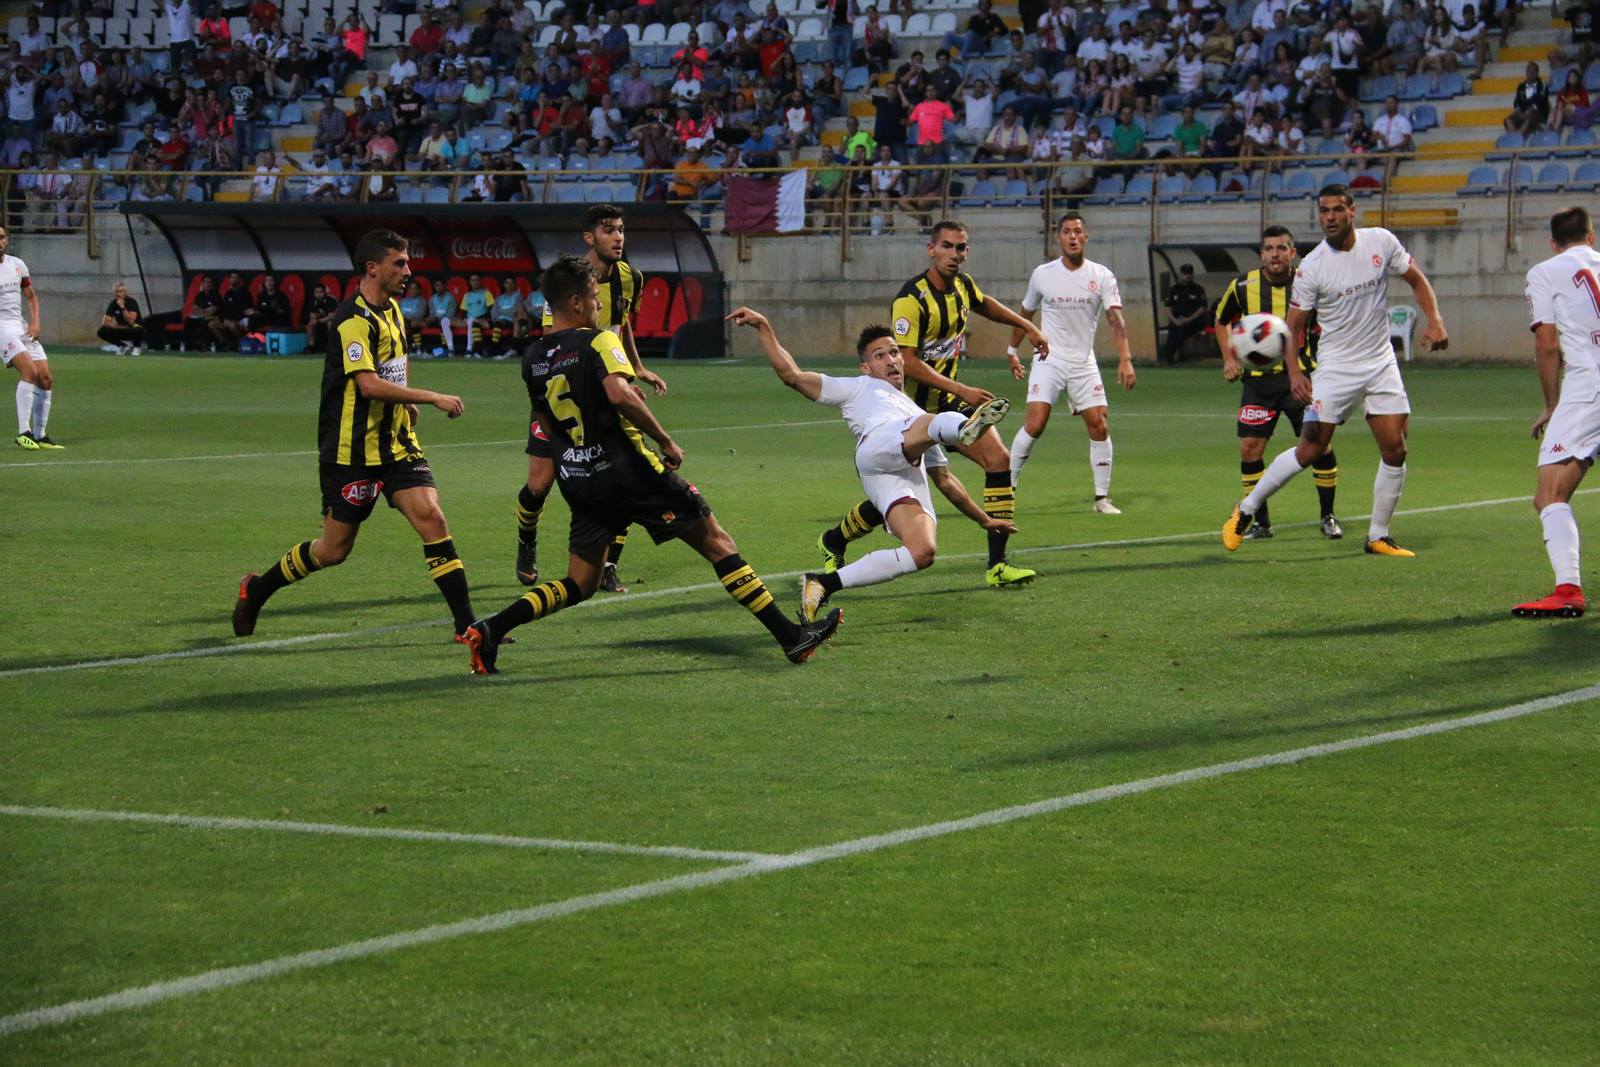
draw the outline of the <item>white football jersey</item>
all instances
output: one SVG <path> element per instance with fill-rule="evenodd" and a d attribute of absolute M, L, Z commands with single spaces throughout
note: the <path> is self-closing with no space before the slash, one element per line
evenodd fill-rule
<path fill-rule="evenodd" d="M 859 440 L 889 423 L 901 426 L 925 413 L 912 398 L 887 381 L 864 375 L 846 378 L 821 375 L 822 387 L 817 403 L 839 407 L 846 423 Z"/>
<path fill-rule="evenodd" d="M 1527 273 L 1525 291 L 1529 308 L 1530 327 L 1546 324 L 1554 325 L 1558 331 L 1564 367 L 1561 395 L 1563 401 L 1591 401 L 1600 395 L 1600 253 L 1586 244 L 1577 244 L 1538 264 Z"/>
<path fill-rule="evenodd" d="M 1294 308 L 1316 311 L 1320 333 L 1317 351 L 1318 366 L 1370 366 L 1395 358 L 1389 338 L 1387 292 L 1389 276 L 1406 273 L 1413 260 L 1398 239 L 1387 228 L 1356 228 L 1354 244 L 1349 251 L 1337 251 L 1324 240 L 1302 261 L 1293 281 L 1290 303 Z"/>
<path fill-rule="evenodd" d="M 1120 308 L 1122 304 L 1117 279 L 1110 269 L 1086 258 L 1076 270 L 1068 268 L 1063 259 L 1059 257 L 1039 266 L 1032 272 L 1023 304 L 1025 310 L 1031 312 L 1043 307 L 1041 329 L 1049 343 L 1049 359 L 1077 363 L 1094 363 L 1093 342 L 1100 314 L 1104 308 Z"/>
<path fill-rule="evenodd" d="M 28 268 L 22 259 L 10 255 L 0 256 L 0 327 L 26 328 L 27 320 L 23 313 L 22 289 L 31 284 Z"/>

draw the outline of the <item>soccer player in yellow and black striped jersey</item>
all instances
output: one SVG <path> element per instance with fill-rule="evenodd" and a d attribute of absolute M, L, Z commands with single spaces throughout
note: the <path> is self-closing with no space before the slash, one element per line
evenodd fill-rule
<path fill-rule="evenodd" d="M 495 673 L 498 647 L 511 629 L 582 602 L 597 590 L 613 537 L 633 523 L 643 527 L 657 544 L 678 538 L 710 561 L 723 587 L 767 628 L 794 663 L 803 662 L 838 629 L 841 616 L 837 609 L 815 622 L 799 624 L 788 617 L 724 531 L 699 493 L 676 472 L 685 454 L 658 421 L 633 383 L 636 373 L 616 332 L 598 327 L 599 299 L 593 268 L 586 261 L 564 255 L 544 273 L 541 288 L 552 311 L 552 328 L 525 352 L 521 367 L 535 419 L 554 448 L 556 481 L 571 511 L 568 572 L 564 578 L 538 585 L 496 615 L 471 624 L 457 639 L 470 647 L 473 673 Z M 657 443 L 658 453 L 645 446 L 646 435 Z"/>
<path fill-rule="evenodd" d="M 418 405 L 428 404 L 455 418 L 464 412 L 460 397 L 409 387 L 404 320 L 396 300 L 411 280 L 407 241 L 394 231 L 381 229 L 367 232 L 358 243 L 353 257 L 361 278 L 357 290 L 335 310 L 330 323 L 318 419 L 318 444 L 323 517 L 322 536 L 293 546 L 277 563 L 258 574 L 243 576 L 233 614 L 233 631 L 240 637 L 253 633 L 260 610 L 272 593 L 321 569 L 343 563 L 352 549 L 362 522 L 369 517 L 380 494 L 408 520 L 421 537 L 428 573 L 446 598 L 458 635 L 474 619 L 467 580 L 441 510 L 432 474 L 414 431 Z"/>
<path fill-rule="evenodd" d="M 596 274 L 600 303 L 599 326 L 617 332 L 636 378 L 650 385 L 659 397 L 667 392 L 665 381 L 642 365 L 631 324 L 645 279 L 642 273 L 623 260 L 625 229 L 621 207 L 599 203 L 587 211 L 582 236 L 589 249 L 584 257 Z M 517 578 L 523 585 L 537 585 L 537 530 L 542 508 L 554 480 L 553 452 L 549 442 L 542 437 L 536 419 L 531 416 L 526 454 L 530 457 L 527 482 L 519 492 L 516 513 L 518 527 Z M 616 569 L 628 535 L 623 530 L 615 540 L 599 586 L 602 591 L 626 593 Z M 543 332 L 554 330 L 551 306 L 546 300 L 542 321 Z"/>
<path fill-rule="evenodd" d="M 1277 224 L 1263 230 L 1260 248 L 1261 266 L 1231 281 L 1216 309 L 1216 338 L 1222 355 L 1224 379 L 1244 382 L 1237 420 L 1242 484 L 1246 495 L 1257 485 L 1265 469 L 1264 451 L 1281 414 L 1287 416 L 1297 437 L 1301 431 L 1305 407 L 1291 395 L 1285 363 L 1261 370 L 1244 368 L 1232 351 L 1229 327 L 1248 314 L 1268 313 L 1286 319 L 1297 251 L 1290 230 Z M 1321 532 L 1330 539 L 1342 538 L 1342 527 L 1333 512 L 1338 472 L 1335 454 L 1330 449 L 1313 463 L 1313 477 L 1319 497 Z M 1309 374 L 1316 366 L 1317 331 L 1313 312 L 1307 327 L 1305 345 L 1298 357 L 1301 370 Z M 1274 536 L 1264 503 L 1245 539 L 1265 539 Z"/>
<path fill-rule="evenodd" d="M 1040 352 L 1048 352 L 1048 342 L 1037 326 L 982 291 L 971 276 L 961 271 L 970 248 L 966 227 L 958 221 L 946 220 L 934 224 L 928 243 L 929 268 L 902 286 L 891 307 L 891 325 L 902 355 L 909 388 L 918 405 L 928 412 L 969 411 L 994 397 L 986 391 L 964 386 L 954 395 L 934 386 L 935 375 L 957 381 L 970 318 L 974 314 L 1022 331 Z M 958 450 L 985 470 L 983 509 L 990 517 L 1009 524 L 1015 517 L 1015 494 L 1008 449 L 992 426 L 971 446 Z M 831 573 L 844 563 L 845 546 L 883 523 L 881 511 L 865 499 L 819 538 L 824 572 Z M 1035 578 L 1035 571 L 1011 565 L 1005 558 L 1009 534 L 1003 526 L 989 531 L 986 583 L 996 587 L 1020 584 Z M 953 501 L 947 457 L 938 446 L 922 456 L 929 480 Z"/>

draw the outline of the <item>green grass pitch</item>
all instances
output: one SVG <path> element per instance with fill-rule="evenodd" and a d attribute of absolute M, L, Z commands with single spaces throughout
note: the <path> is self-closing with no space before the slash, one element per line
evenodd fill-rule
<path fill-rule="evenodd" d="M 1594 622 L 1512 620 L 1508 607 L 1551 586 L 1533 512 L 1533 370 L 1413 370 L 1410 478 L 1394 532 L 1416 560 L 1375 559 L 1360 552 L 1377 453 L 1363 426 L 1339 432 L 1341 543 L 1322 540 L 1308 474 L 1272 501 L 1278 538 L 1225 554 L 1215 535 L 1237 494 L 1236 391 L 1213 369 L 1143 369 L 1136 391 L 1111 395 L 1118 518 L 1091 514 L 1086 441 L 1077 420 L 1057 414 L 1019 485 L 1017 559 L 1041 572 L 1031 588 L 997 593 L 982 586 L 982 532 L 943 507 L 940 560 L 930 572 L 839 596 L 845 628 L 808 666 L 793 668 L 690 550 L 634 536 L 621 567 L 632 589 L 523 629 L 493 679 L 470 677 L 411 529 L 381 505 L 347 564 L 278 594 L 247 644 L 228 632 L 236 580 L 316 532 L 315 360 L 131 359 L 59 353 L 52 433 L 69 451 L 0 458 L 0 503 L 9 545 L 0 633 L 0 1063 L 29 1064 L 1593 1064 L 1600 1044 L 1600 738 L 1593 699 L 1506 721 L 1257 770 L 322 966 L 49 1025 L 6 1028 L 23 1013 L 262 961 L 719 870 L 738 860 L 38 817 L 19 807 L 231 817 L 780 855 L 1149 777 L 1491 711 L 1597 683 Z M 673 391 L 653 406 L 688 451 L 686 467 L 748 559 L 791 609 L 818 532 L 860 497 L 844 425 L 750 362 L 660 366 Z M 514 599 L 512 517 L 527 409 L 515 364 L 417 362 L 413 382 L 464 396 L 463 420 L 425 413 L 420 430 L 481 613 Z M 567 510 L 546 511 L 540 564 L 561 569 Z M 1021 398 L 992 361 L 966 371 L 979 385 Z M 111 659 L 131 662 L 39 674 L 18 671 Z M 225 654 L 142 659 L 253 644 Z"/>

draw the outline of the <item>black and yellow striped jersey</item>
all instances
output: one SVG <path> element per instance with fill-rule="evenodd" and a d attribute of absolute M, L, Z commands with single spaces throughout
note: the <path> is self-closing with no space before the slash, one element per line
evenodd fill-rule
<path fill-rule="evenodd" d="M 657 471 L 665 470 L 655 453 L 647 447 L 641 433 L 617 410 L 605 392 L 604 381 L 610 375 L 620 375 L 630 380 L 636 377 L 619 336 L 611 330 L 579 327 L 547 333 L 530 344 L 522 359 L 522 372 L 535 418 L 543 422 L 547 434 L 558 449 L 558 473 L 571 468 L 596 468 L 616 462 L 620 453 L 637 452 Z"/>
<path fill-rule="evenodd" d="M 1268 313 L 1287 320 L 1293 276 L 1282 284 L 1273 284 L 1258 267 L 1231 281 L 1216 307 L 1215 322 L 1220 326 L 1230 326 L 1246 315 Z M 1316 366 L 1316 350 L 1319 331 L 1314 310 L 1309 315 L 1306 328 L 1306 341 L 1300 356 L 1300 369 L 1309 374 Z M 1244 369 L 1246 377 L 1258 377 L 1286 372 L 1285 363 L 1281 361 L 1271 367 L 1263 369 Z"/>
<path fill-rule="evenodd" d="M 620 333 L 623 326 L 637 310 L 638 301 L 644 282 L 644 275 L 624 261 L 619 260 L 613 267 L 608 278 L 598 281 L 600 312 L 597 320 L 600 327 Z M 542 330 L 547 331 L 553 330 L 553 319 L 550 307 L 546 303 L 542 319 Z"/>
<path fill-rule="evenodd" d="M 367 303 L 358 290 L 337 307 L 330 327 L 319 409 L 318 445 L 321 462 L 372 467 L 422 456 L 405 404 L 371 400 L 361 394 L 355 375 L 368 371 L 399 385 L 407 385 L 406 326 L 397 301 L 391 300 L 377 308 Z"/>
<path fill-rule="evenodd" d="M 924 272 L 907 282 L 896 295 L 891 310 L 891 322 L 896 342 L 902 347 L 912 349 L 939 374 L 956 380 L 971 310 L 984 304 L 985 296 L 970 275 L 959 273 L 946 290 L 936 290 Z M 944 392 L 911 380 L 908 375 L 907 384 L 915 387 L 913 395 L 918 406 L 928 411 L 937 411 L 957 402 L 955 398 Z"/>

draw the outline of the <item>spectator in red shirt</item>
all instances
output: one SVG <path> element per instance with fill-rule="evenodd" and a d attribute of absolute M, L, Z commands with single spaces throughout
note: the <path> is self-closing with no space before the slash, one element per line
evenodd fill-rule
<path fill-rule="evenodd" d="M 154 154 L 154 159 L 162 169 L 173 171 L 183 171 L 187 169 L 189 150 L 189 145 L 178 128 L 173 126 L 167 140 L 156 147 Z"/>
<path fill-rule="evenodd" d="M 195 35 L 197 43 L 202 46 L 209 43 L 222 48 L 231 46 L 231 31 L 228 20 L 222 15 L 219 4 L 210 4 L 207 9 L 205 16 L 196 24 Z"/>
<path fill-rule="evenodd" d="M 253 0 L 249 6 L 248 12 L 249 16 L 258 19 L 263 26 L 270 26 L 281 17 L 281 13 L 277 5 L 270 0 Z"/>
<path fill-rule="evenodd" d="M 444 29 L 435 19 L 432 10 L 424 10 L 421 16 L 422 22 L 413 32 L 409 39 L 410 46 L 418 56 L 430 55 L 438 51 L 444 36 Z"/>
<path fill-rule="evenodd" d="M 691 31 L 687 38 L 686 44 L 675 52 L 672 57 L 672 63 L 674 67 L 680 66 L 685 62 L 692 64 L 694 77 L 698 79 L 703 78 L 703 68 L 709 57 L 707 50 L 701 46 L 697 31 Z"/>

